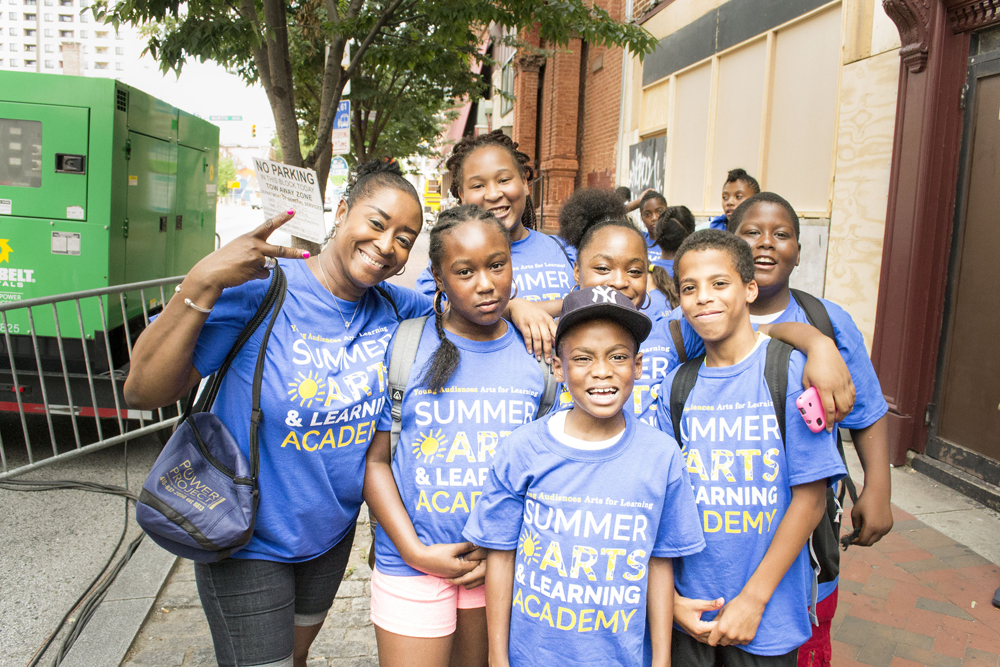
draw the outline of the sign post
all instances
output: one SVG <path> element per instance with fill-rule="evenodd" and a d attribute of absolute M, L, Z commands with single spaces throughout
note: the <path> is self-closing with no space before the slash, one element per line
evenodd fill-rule
<path fill-rule="evenodd" d="M 253 159 L 260 190 L 262 207 L 265 216 L 269 218 L 291 209 L 296 211 L 295 217 L 281 228 L 296 237 L 319 244 L 324 241 L 325 235 L 324 208 L 315 172 L 313 171 L 258 158 Z"/>
<path fill-rule="evenodd" d="M 331 139 L 333 149 L 332 151 L 333 155 L 342 155 L 350 153 L 351 106 L 350 100 L 341 100 L 335 116 Z"/>

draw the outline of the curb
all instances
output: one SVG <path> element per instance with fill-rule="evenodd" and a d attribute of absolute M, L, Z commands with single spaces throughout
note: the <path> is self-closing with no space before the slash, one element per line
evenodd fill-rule
<path fill-rule="evenodd" d="M 132 558 L 109 589 L 106 597 L 61 664 L 65 667 L 110 667 L 120 665 L 150 612 L 163 586 L 173 569 L 178 558 L 163 549 L 150 539 L 144 539 Z"/>

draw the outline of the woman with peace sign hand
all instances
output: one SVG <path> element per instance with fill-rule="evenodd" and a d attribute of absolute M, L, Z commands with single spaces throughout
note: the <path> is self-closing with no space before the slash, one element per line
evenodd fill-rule
<path fill-rule="evenodd" d="M 294 216 L 294 210 L 275 217 L 204 258 L 187 275 L 174 298 L 137 341 L 125 391 L 130 406 L 152 408 L 183 398 L 201 379 L 215 372 L 266 295 L 271 268 L 279 263 L 287 276 L 287 294 L 267 345 L 261 394 L 259 505 L 253 537 L 245 547 L 224 561 L 195 565 L 199 592 L 212 631 L 218 665 L 305 666 L 309 648 L 326 616 L 345 571 L 361 501 L 366 451 L 373 438 L 387 438 L 391 422 L 384 369 L 386 348 L 399 320 L 431 313 L 431 298 L 382 282 L 402 271 L 423 224 L 419 196 L 393 160 L 376 160 L 361 166 L 345 201 L 339 202 L 333 234 L 318 256 L 266 242 L 271 233 Z M 252 377 L 264 330 L 261 326 L 236 357 L 212 409 L 248 455 Z"/>

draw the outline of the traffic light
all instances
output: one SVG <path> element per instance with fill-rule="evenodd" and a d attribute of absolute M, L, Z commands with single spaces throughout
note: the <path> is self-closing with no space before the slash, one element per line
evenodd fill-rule
<path fill-rule="evenodd" d="M 255 138 L 256 136 L 256 126 L 257 125 L 253 124 L 251 129 L 252 137 Z"/>

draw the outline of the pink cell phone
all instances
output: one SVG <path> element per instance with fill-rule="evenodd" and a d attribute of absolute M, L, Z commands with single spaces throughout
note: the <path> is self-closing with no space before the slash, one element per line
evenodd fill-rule
<path fill-rule="evenodd" d="M 814 433 L 818 433 L 825 429 L 825 413 L 816 387 L 811 387 L 804 391 L 796 401 L 796 405 L 808 428 Z"/>

